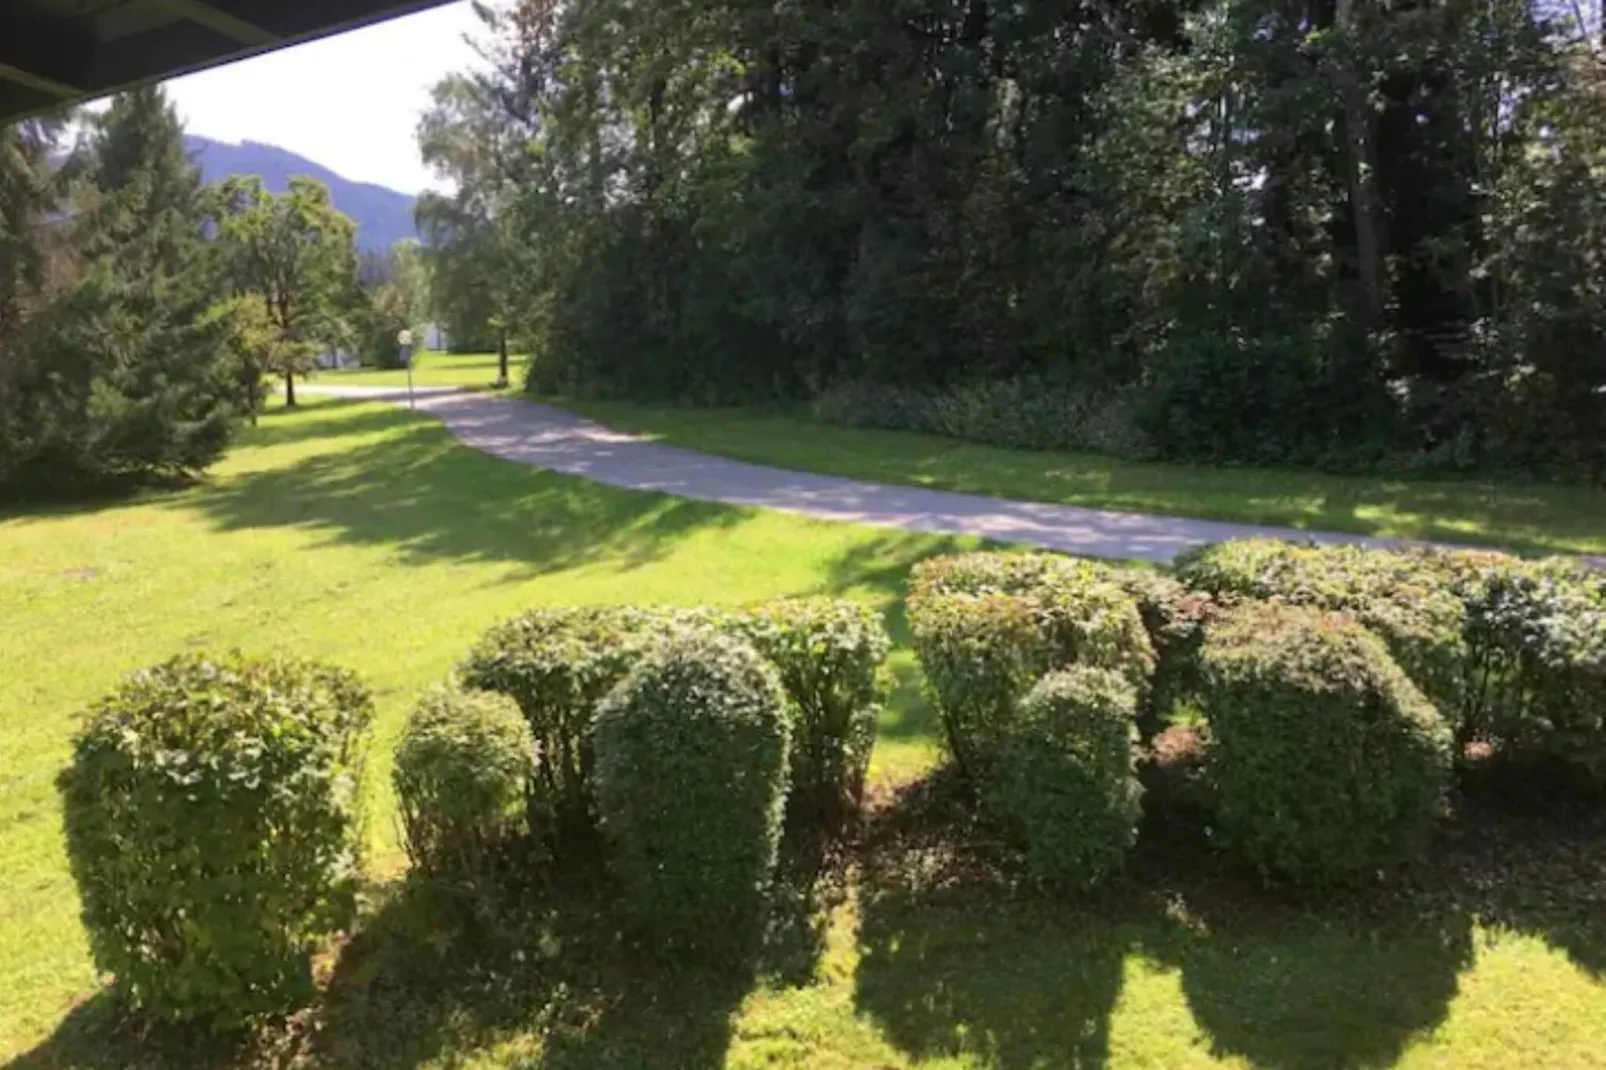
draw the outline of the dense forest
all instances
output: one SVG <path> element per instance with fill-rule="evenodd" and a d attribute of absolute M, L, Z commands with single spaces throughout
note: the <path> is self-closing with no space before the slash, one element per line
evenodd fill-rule
<path fill-rule="evenodd" d="M 521 0 L 481 8 L 483 69 L 443 82 L 420 132 L 426 157 L 457 183 L 455 195 L 426 198 L 419 215 L 458 318 L 511 330 L 536 353 L 532 385 L 539 390 L 713 403 L 814 401 L 823 415 L 851 422 L 946 429 L 979 438 L 1184 459 L 1606 476 L 1606 39 L 1597 4 L 1490 0 Z"/>

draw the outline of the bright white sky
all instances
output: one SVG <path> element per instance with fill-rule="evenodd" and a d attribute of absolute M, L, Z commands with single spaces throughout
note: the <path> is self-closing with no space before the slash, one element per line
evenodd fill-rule
<path fill-rule="evenodd" d="M 444 75 L 471 66 L 477 58 L 462 37 L 478 25 L 467 2 L 458 2 L 169 81 L 166 87 L 190 133 L 225 142 L 255 141 L 280 146 L 323 165 L 349 179 L 375 183 L 409 193 L 441 186 L 419 160 L 414 132 L 432 86 Z"/>

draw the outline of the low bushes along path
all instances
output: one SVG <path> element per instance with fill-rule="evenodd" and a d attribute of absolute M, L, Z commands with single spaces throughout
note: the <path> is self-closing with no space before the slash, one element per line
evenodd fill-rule
<path fill-rule="evenodd" d="M 977 495 L 882 484 L 747 463 L 656 443 L 644 437 L 614 430 L 550 405 L 443 386 L 416 390 L 417 408 L 438 418 L 464 444 L 495 456 L 621 488 L 661 492 L 688 499 L 767 508 L 825 519 L 935 534 L 976 536 L 1002 543 L 1027 545 L 1096 558 L 1139 559 L 1165 564 L 1190 547 L 1234 538 L 1266 536 L 1382 547 L 1408 544 L 1406 540 L 1151 515 L 1040 503 L 1011 501 Z M 406 403 L 407 392 L 383 387 L 308 385 L 307 391 L 343 397 Z"/>

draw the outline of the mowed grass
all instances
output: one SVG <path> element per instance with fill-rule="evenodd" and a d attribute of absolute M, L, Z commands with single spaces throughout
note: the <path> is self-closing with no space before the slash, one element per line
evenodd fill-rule
<path fill-rule="evenodd" d="M 620 403 L 562 401 L 564 405 L 618 429 L 637 432 L 687 448 L 785 468 L 1014 499 L 1317 530 L 1457 542 L 1532 551 L 1606 553 L 1606 488 L 1558 485 L 1341 476 L 1305 471 L 1127 462 L 1094 454 L 1026 451 L 975 445 L 928 435 L 835 427 L 801 415 L 733 409 L 690 409 Z"/>
<path fill-rule="evenodd" d="M 972 544 L 620 492 L 468 452 L 429 419 L 382 406 L 322 401 L 293 414 L 273 411 L 202 487 L 138 500 L 0 516 L 0 889 L 0 1058 L 7 1070 L 42 1067 L 839 1067 L 1268 1067 L 1600 1067 L 1606 1046 L 1606 938 L 1599 930 L 1606 834 L 1593 819 L 1553 825 L 1510 816 L 1455 822 L 1402 901 L 1359 897 L 1316 908 L 1257 891 L 1212 859 L 1187 824 L 1149 834 L 1128 883 L 1089 902 L 1032 893 L 940 786 L 890 793 L 933 767 L 935 727 L 905 642 L 899 599 L 909 566 L 924 555 Z M 754 974 L 651 965 L 625 945 L 597 881 L 527 888 L 495 926 L 455 927 L 422 890 L 401 881 L 387 755 L 413 696 L 442 676 L 489 623 L 532 604 L 629 601 L 730 603 L 811 592 L 850 595 L 882 607 L 900 645 L 893 660 L 902 685 L 883 723 L 873 769 L 882 805 L 861 842 L 835 864 L 787 875 L 770 950 Z M 131 669 L 184 650 L 237 648 L 313 654 L 359 670 L 377 692 L 380 714 L 370 780 L 375 891 L 363 930 L 327 963 L 328 993 L 309 1014 L 242 1049 L 201 1044 L 121 1020 L 96 988 L 63 855 L 53 777 L 67 759 L 75 712 Z"/>
<path fill-rule="evenodd" d="M 495 383 L 499 367 L 499 359 L 496 353 L 457 354 L 432 351 L 417 353 L 413 359 L 412 380 L 418 386 L 457 386 L 491 389 Z M 318 371 L 310 380 L 313 384 L 380 386 L 391 387 L 407 385 L 408 378 L 406 369 L 361 369 Z M 509 382 L 512 389 L 521 389 L 524 379 L 525 357 L 509 356 Z"/>

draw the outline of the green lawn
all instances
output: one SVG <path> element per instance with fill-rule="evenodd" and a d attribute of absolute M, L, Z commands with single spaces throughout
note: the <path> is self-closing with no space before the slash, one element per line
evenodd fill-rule
<path fill-rule="evenodd" d="M 1186 822 L 1148 834 L 1130 880 L 1103 899 L 1080 904 L 1024 891 L 987 836 L 938 790 L 891 792 L 931 768 L 937 748 L 903 635 L 898 602 L 909 565 L 926 554 L 971 544 L 623 492 L 528 469 L 465 450 L 428 418 L 374 405 L 322 400 L 292 414 L 273 410 L 204 486 L 122 502 L 0 515 L 0 985 L 0 1064 L 7 1070 L 46 1067 L 825 1067 L 1055 1067 L 1476 1068 L 1600 1066 L 1606 1046 L 1606 935 L 1599 930 L 1606 832 L 1595 819 L 1542 835 L 1519 815 L 1461 816 L 1397 901 L 1360 897 L 1316 911 L 1259 891 L 1218 867 Z M 862 843 L 817 881 L 790 869 L 768 952 L 753 977 L 646 966 L 622 944 L 594 881 L 528 888 L 497 925 L 458 932 L 401 880 L 386 759 L 408 704 L 492 622 L 530 604 L 599 601 L 730 602 L 814 592 L 845 594 L 882 606 L 900 643 L 894 661 L 903 685 L 885 718 L 873 765 L 882 805 Z M 374 889 L 364 930 L 328 963 L 328 993 L 316 1008 L 241 1053 L 121 1022 L 95 986 L 64 861 L 53 777 L 66 759 L 76 711 L 130 669 L 186 649 L 235 647 L 316 654 L 361 671 L 381 705 L 371 786 Z"/>
<path fill-rule="evenodd" d="M 424 350 L 414 357 L 412 378 L 415 385 L 428 386 L 452 385 L 490 389 L 495 382 L 498 370 L 498 356 L 494 353 L 454 354 Z M 316 384 L 406 386 L 408 373 L 402 369 L 363 369 L 317 372 L 311 381 Z M 523 385 L 525 358 L 521 356 L 510 356 L 510 386 L 515 390 Z"/>
<path fill-rule="evenodd" d="M 1533 551 L 1606 553 L 1606 489 L 1537 484 L 1505 484 L 1339 476 L 1294 470 L 1230 469 L 1122 461 L 1098 455 L 1025 451 L 974 445 L 921 434 L 839 428 L 796 415 L 726 409 L 711 410 L 568 401 L 564 405 L 619 429 L 644 433 L 688 448 L 787 468 L 1026 500 L 1322 530 L 1462 542 Z"/>

